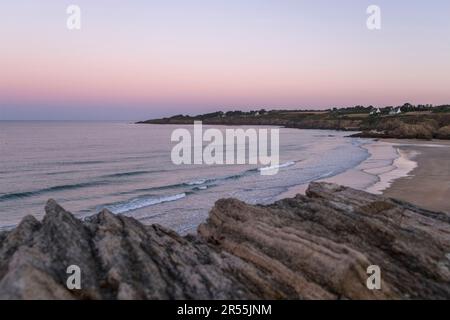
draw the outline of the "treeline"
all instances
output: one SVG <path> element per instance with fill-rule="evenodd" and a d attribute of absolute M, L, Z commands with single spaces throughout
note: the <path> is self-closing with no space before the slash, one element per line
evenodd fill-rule
<path fill-rule="evenodd" d="M 335 115 L 356 114 L 366 114 L 374 112 L 372 111 L 379 109 L 380 114 L 388 114 L 393 110 L 399 110 L 403 113 L 414 112 L 422 112 L 426 111 L 434 113 L 441 113 L 450 112 L 450 105 L 444 105 L 434 106 L 431 104 L 422 104 L 414 105 L 410 103 L 406 103 L 401 106 L 394 106 L 376 107 L 371 105 L 367 106 L 358 105 L 353 107 L 343 107 L 337 108 L 337 107 L 324 110 L 303 109 L 289 110 L 278 109 L 274 110 L 258 109 L 260 110 L 242 111 L 237 110 L 231 111 L 220 111 L 192 116 L 182 114 L 171 117 L 173 119 L 200 119 L 198 120 L 207 119 L 233 117 L 249 117 L 279 114 L 306 113 L 319 112 L 328 112 Z"/>
<path fill-rule="evenodd" d="M 366 107 L 360 105 L 352 107 L 338 108 L 334 108 L 326 110 L 331 113 L 346 114 L 359 114 L 370 113 L 374 110 L 379 109 L 382 114 L 388 114 L 391 110 L 395 110 L 399 109 L 402 113 L 413 112 L 422 112 L 427 111 L 431 112 L 436 113 L 450 112 L 450 105 L 444 105 L 434 106 L 431 104 L 424 104 L 414 105 L 410 103 L 406 103 L 401 106 L 387 106 L 378 108 L 371 105 Z"/>

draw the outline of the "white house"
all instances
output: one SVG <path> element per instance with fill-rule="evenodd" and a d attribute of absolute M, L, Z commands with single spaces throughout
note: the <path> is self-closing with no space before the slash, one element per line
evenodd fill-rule
<path fill-rule="evenodd" d="M 401 108 L 391 108 L 390 113 L 389 111 L 389 115 L 396 115 L 401 113 Z"/>
<path fill-rule="evenodd" d="M 371 110 L 370 115 L 381 114 L 381 110 L 378 108 L 375 109 L 375 108 Z"/>

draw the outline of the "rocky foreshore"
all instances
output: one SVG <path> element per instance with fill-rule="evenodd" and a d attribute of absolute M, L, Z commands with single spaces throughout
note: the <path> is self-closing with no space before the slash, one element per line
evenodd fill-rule
<path fill-rule="evenodd" d="M 331 184 L 312 182 L 306 194 L 279 201 L 269 206 L 253 206 L 234 199 L 219 200 L 213 208 L 207 221 L 199 227 L 197 235 L 181 236 L 159 225 L 146 226 L 132 218 L 112 214 L 106 210 L 83 221 L 79 220 L 52 200 L 47 202 L 45 218 L 40 222 L 31 216 L 26 217 L 14 230 L 0 233 L 0 299 L 420 299 L 450 299 L 450 217 L 443 213 L 428 211 L 406 203 Z M 367 267 L 376 264 L 381 268 L 381 290 L 367 289 Z M 66 285 L 69 265 L 77 265 L 81 271 L 81 289 L 69 290 Z"/>

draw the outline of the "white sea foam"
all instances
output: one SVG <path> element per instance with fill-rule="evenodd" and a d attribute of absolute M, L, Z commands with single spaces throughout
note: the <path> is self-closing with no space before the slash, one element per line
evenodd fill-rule
<path fill-rule="evenodd" d="M 7 228 L 20 222 L 24 215 L 43 211 L 42 205 L 49 198 L 62 199 L 61 204 L 79 217 L 89 216 L 106 207 L 117 213 L 131 214 L 138 219 L 153 216 L 149 222 L 175 227 L 200 223 L 217 199 L 232 196 L 252 203 L 271 202 L 287 187 L 301 185 L 323 176 L 338 174 L 356 166 L 369 155 L 359 146 L 364 140 L 345 138 L 348 132 L 280 129 L 280 150 L 285 158 L 279 163 L 277 175 L 269 179 L 260 175 L 261 170 L 270 170 L 256 166 L 173 166 L 169 152 L 163 151 L 174 127 L 168 126 L 140 126 L 112 123 L 93 124 L 79 123 L 56 123 L 27 123 L 1 124 L 7 142 L 4 146 L 6 167 L 1 169 L 0 195 L 3 199 L 0 226 Z M 87 138 L 76 142 L 77 152 L 73 152 L 73 137 L 78 137 L 80 132 L 84 132 Z M 23 151 L 17 154 L 16 143 L 18 131 L 24 144 Z M 141 143 L 129 144 L 137 136 L 142 137 Z M 178 203 L 183 205 L 183 214 L 177 214 Z M 51 158 L 46 150 L 58 150 Z M 40 142 L 38 149 L 34 148 L 35 140 Z M 109 144 L 111 137 L 115 137 L 115 144 Z M 31 135 L 37 139 L 28 140 Z M 336 136 L 328 138 L 328 133 Z M 270 166 L 262 163 L 260 167 Z"/>
<path fill-rule="evenodd" d="M 366 189 L 366 191 L 371 193 L 378 194 L 382 194 L 383 191 L 390 187 L 395 180 L 400 178 L 409 176 L 412 171 L 417 167 L 418 163 L 412 160 L 418 153 L 414 151 L 410 152 L 406 152 L 401 150 L 400 148 L 396 148 L 396 150 L 398 157 L 393 161 L 392 165 L 382 168 L 369 169 L 363 170 L 370 174 L 376 175 L 378 177 L 378 181 L 374 184 Z"/>
<path fill-rule="evenodd" d="M 191 186 L 197 185 L 201 185 L 205 183 L 206 183 L 207 180 L 205 179 L 201 179 L 192 181 L 186 183 L 186 185 Z"/>
<path fill-rule="evenodd" d="M 186 197 L 186 193 L 182 193 L 178 194 L 169 196 L 153 197 L 134 199 L 128 202 L 110 206 L 107 207 L 110 211 L 116 214 L 120 214 L 135 210 L 146 207 L 162 203 L 174 201 L 181 199 Z"/>
<path fill-rule="evenodd" d="M 294 161 L 290 161 L 285 163 L 273 166 L 271 166 L 259 168 L 257 169 L 260 171 L 272 170 L 277 169 L 288 167 L 295 165 L 295 163 Z"/>

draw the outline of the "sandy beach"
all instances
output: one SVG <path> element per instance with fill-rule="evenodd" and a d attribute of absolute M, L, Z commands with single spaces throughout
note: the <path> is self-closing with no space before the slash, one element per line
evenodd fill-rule
<path fill-rule="evenodd" d="M 391 186 L 384 191 L 382 195 L 410 202 L 428 209 L 450 213 L 450 142 L 438 140 L 428 141 L 423 142 L 410 140 L 405 141 L 397 140 L 386 140 L 387 142 L 396 144 L 403 152 L 412 154 L 411 160 L 417 162 L 417 167 L 409 173 L 407 177 L 400 178 L 394 181 Z"/>
<path fill-rule="evenodd" d="M 450 213 L 450 142 L 441 140 L 426 141 L 414 140 L 382 139 L 368 144 L 364 146 L 370 154 L 369 158 L 356 167 L 336 176 L 320 180 L 343 185 L 373 193 L 406 201 L 428 209 Z M 281 195 L 280 199 L 284 197 L 292 197 L 299 193 L 304 193 L 308 185 L 300 185 Z"/>

